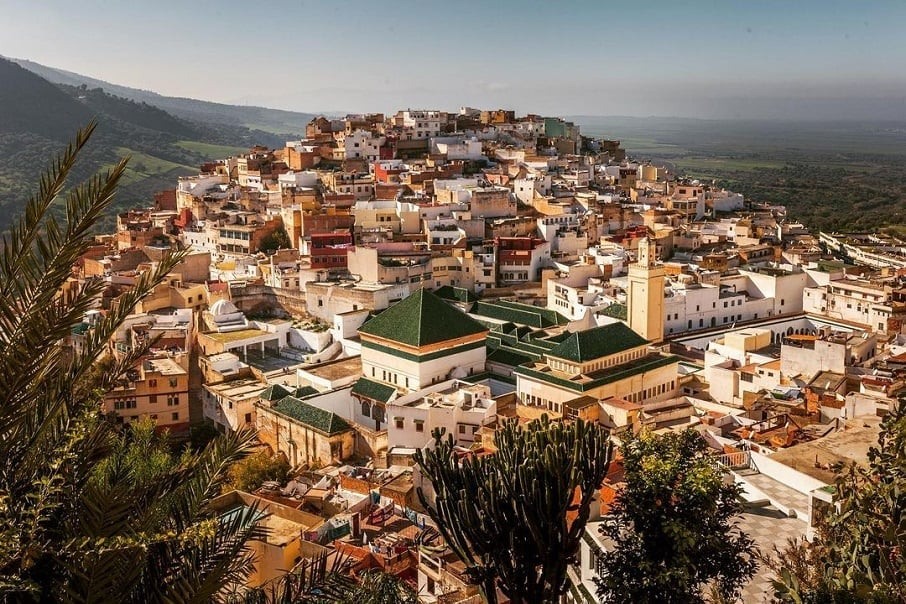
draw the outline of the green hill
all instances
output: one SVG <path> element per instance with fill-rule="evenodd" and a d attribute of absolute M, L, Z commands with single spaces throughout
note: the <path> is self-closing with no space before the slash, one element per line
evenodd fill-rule
<path fill-rule="evenodd" d="M 315 116 L 314 114 L 280 110 L 255 106 L 241 106 L 218 103 L 188 98 L 164 96 L 154 92 L 118 85 L 87 76 L 46 66 L 23 59 L 10 59 L 19 65 L 53 83 L 79 87 L 84 85 L 90 88 L 100 88 L 110 94 L 155 106 L 179 118 L 190 121 L 231 126 L 237 125 L 252 129 L 258 129 L 275 134 L 287 134 L 294 138 L 304 135 L 306 124 Z"/>
<path fill-rule="evenodd" d="M 256 144 L 280 145 L 287 137 L 234 125 L 190 121 L 176 116 L 154 105 L 117 96 L 87 85 L 53 84 L 12 62 L 0 58 L 0 203 L 0 230 L 5 229 L 34 188 L 39 175 L 53 155 L 64 147 L 78 129 L 95 118 L 100 126 L 83 156 L 73 180 L 81 179 L 127 155 L 132 155 L 132 162 L 123 180 L 117 208 L 150 204 L 154 191 L 175 186 L 178 176 L 196 173 L 198 164 L 232 154 Z M 109 215 L 101 226 L 108 229 L 113 223 L 114 217 Z"/>

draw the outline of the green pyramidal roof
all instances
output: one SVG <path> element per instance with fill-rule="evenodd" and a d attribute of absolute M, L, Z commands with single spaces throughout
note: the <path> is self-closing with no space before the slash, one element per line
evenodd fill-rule
<path fill-rule="evenodd" d="M 360 333 L 371 335 L 414 347 L 419 347 L 486 332 L 487 328 L 481 324 L 425 289 L 421 289 L 383 311 L 364 323 L 359 330 Z"/>
<path fill-rule="evenodd" d="M 573 333 L 554 348 L 547 353 L 549 356 L 580 363 L 619 353 L 623 351 L 647 344 L 648 342 L 638 334 L 622 323 L 615 323 Z"/>

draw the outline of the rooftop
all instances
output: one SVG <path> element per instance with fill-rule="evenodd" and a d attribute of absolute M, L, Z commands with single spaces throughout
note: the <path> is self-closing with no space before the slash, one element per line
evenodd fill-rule
<path fill-rule="evenodd" d="M 338 434 L 352 429 L 350 425 L 341 417 L 331 412 L 318 408 L 292 396 L 287 396 L 272 406 L 274 410 L 303 424 L 313 428 L 328 435 Z"/>
<path fill-rule="evenodd" d="M 179 375 L 186 374 L 186 371 L 172 359 L 168 358 L 158 358 L 145 361 L 145 370 L 157 372 L 163 375 Z"/>
<path fill-rule="evenodd" d="M 474 335 L 483 334 L 488 330 L 479 323 L 426 289 L 420 289 L 403 300 L 391 306 L 366 322 L 359 329 L 359 333 L 374 336 L 413 347 L 420 347 Z"/>
<path fill-rule="evenodd" d="M 581 363 L 604 357 L 610 356 L 624 351 L 646 345 L 647 341 L 623 323 L 614 323 L 573 333 L 556 347 L 549 351 L 547 355 L 561 359 Z"/>
<path fill-rule="evenodd" d="M 251 339 L 263 336 L 271 336 L 276 337 L 276 335 L 259 329 L 255 329 L 251 328 L 228 332 L 216 332 L 203 334 L 215 341 L 226 344 L 247 339 Z"/>
<path fill-rule="evenodd" d="M 315 365 L 309 366 L 304 368 L 304 372 L 313 376 L 322 378 L 332 382 L 342 378 L 360 373 L 362 365 L 360 356 L 353 356 L 351 357 L 329 361 Z"/>
<path fill-rule="evenodd" d="M 388 385 L 364 377 L 360 377 L 351 390 L 351 394 L 358 395 L 369 399 L 386 403 L 391 399 L 396 392 L 396 389 Z"/>
<path fill-rule="evenodd" d="M 207 386 L 207 389 L 221 396 L 232 399 L 245 399 L 258 398 L 261 391 L 265 388 L 264 384 L 255 379 L 245 379 L 241 380 L 220 383 Z"/>
<path fill-rule="evenodd" d="M 832 466 L 837 463 L 853 462 L 860 465 L 866 465 L 868 449 L 877 445 L 880 429 L 880 417 L 861 417 L 847 421 L 844 429 L 815 440 L 780 449 L 771 455 L 771 460 L 781 463 L 828 484 L 833 484 L 835 476 Z"/>

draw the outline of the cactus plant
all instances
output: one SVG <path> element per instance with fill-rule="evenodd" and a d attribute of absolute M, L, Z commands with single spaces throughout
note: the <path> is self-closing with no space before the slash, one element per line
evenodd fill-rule
<path fill-rule="evenodd" d="M 497 452 L 486 456 L 457 456 L 452 437 L 435 430 L 433 447 L 417 452 L 416 460 L 425 476 L 432 484 L 435 493 L 432 499 L 419 487 L 419 498 L 448 545 L 465 565 L 467 578 L 480 588 L 486 602 L 495 603 L 498 588 L 514 603 L 556 602 L 567 587 L 567 567 L 576 555 L 594 497 L 606 476 L 612 453 L 608 432 L 600 425 L 579 420 L 568 423 L 551 421 L 546 415 L 521 427 L 516 420 L 505 421 L 495 436 Z"/>

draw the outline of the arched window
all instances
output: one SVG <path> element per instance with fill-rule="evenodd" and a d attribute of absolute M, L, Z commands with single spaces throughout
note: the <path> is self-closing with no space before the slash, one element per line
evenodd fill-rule
<path fill-rule="evenodd" d="M 367 417 L 371 417 L 371 404 L 367 401 L 363 400 L 361 403 L 361 411 L 363 416 Z"/>
<path fill-rule="evenodd" d="M 384 422 L 385 418 L 385 413 L 383 408 L 375 404 L 372 411 L 372 418 L 379 423 Z"/>

